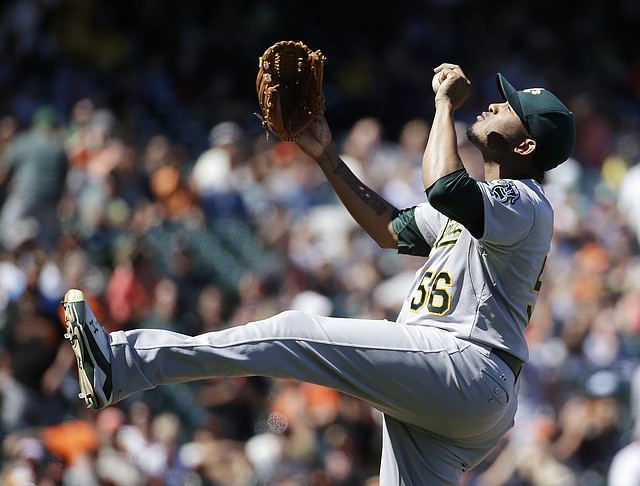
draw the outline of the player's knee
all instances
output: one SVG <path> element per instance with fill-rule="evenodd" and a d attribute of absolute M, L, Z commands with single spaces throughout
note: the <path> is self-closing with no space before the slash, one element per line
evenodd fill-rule
<path fill-rule="evenodd" d="M 309 319 L 312 317 L 309 313 L 299 310 L 294 309 L 291 309 L 280 312 L 276 317 L 286 320 L 290 322 L 301 322 Z"/>
<path fill-rule="evenodd" d="M 269 320 L 287 328 L 310 327 L 317 317 L 317 316 L 304 311 L 293 309 L 283 311 L 269 319 Z"/>

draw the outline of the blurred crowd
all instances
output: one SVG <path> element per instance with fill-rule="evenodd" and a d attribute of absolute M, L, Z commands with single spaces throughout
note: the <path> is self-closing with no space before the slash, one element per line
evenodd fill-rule
<path fill-rule="evenodd" d="M 337 146 L 354 172 L 398 208 L 423 202 L 420 172 L 421 157 L 429 132 L 431 68 L 445 59 L 460 63 L 474 82 L 474 94 L 460 114 L 459 152 L 472 176 L 482 177 L 478 154 L 465 142 L 464 125 L 498 96 L 493 79 L 499 69 L 517 86 L 548 85 L 567 103 L 577 119 L 578 143 L 573 158 L 547 174 L 544 187 L 556 210 L 555 231 L 538 304 L 527 332 L 532 360 L 524 367 L 517 424 L 488 460 L 464 478 L 472 486 L 619 485 L 640 471 L 640 61 L 631 32 L 640 17 L 638 3 L 583 1 L 579 10 L 555 3 L 558 14 L 572 13 L 572 23 L 541 14 L 550 2 L 475 2 L 460 0 L 408 2 L 390 17 L 374 2 L 364 8 L 330 0 L 314 19 L 280 16 L 293 2 L 112 1 L 24 0 L 5 3 L 0 20 L 0 385 L 0 484 L 51 486 L 375 486 L 380 452 L 380 414 L 366 404 L 319 386 L 257 377 L 222 379 L 159 387 L 101 411 L 86 410 L 79 399 L 75 358 L 64 336 L 59 303 L 68 288 L 83 288 L 101 323 L 110 330 L 155 327 L 193 334 L 236 326 L 293 308 L 324 315 L 395 319 L 420 259 L 378 249 L 350 219 L 316 166 L 294 146 L 267 137 L 256 117 L 255 80 L 257 57 L 275 40 L 298 37 L 327 54 L 327 112 Z"/>

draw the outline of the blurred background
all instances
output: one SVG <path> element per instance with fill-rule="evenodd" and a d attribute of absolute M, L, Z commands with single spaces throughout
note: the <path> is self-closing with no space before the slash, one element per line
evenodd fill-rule
<path fill-rule="evenodd" d="M 380 414 L 361 402 L 326 389 L 290 381 L 255 378 L 212 379 L 148 391 L 102 411 L 86 410 L 79 399 L 74 357 L 63 336 L 59 303 L 68 288 L 83 288 L 99 319 L 109 330 L 159 327 L 192 334 L 239 325 L 291 308 L 327 315 L 394 319 L 420 260 L 380 250 L 354 225 L 315 166 L 292 145 L 267 138 L 260 124 L 255 86 L 258 58 L 275 40 L 301 40 L 325 54 L 326 114 L 343 158 L 366 183 L 400 208 L 424 201 L 419 165 L 433 115 L 432 69 L 443 61 L 459 63 L 473 82 L 473 94 L 458 114 L 460 151 L 471 175 L 479 176 L 478 154 L 464 142 L 464 127 L 498 97 L 494 75 L 500 71 L 518 88 L 546 86 L 563 99 L 575 115 L 579 139 L 572 159 L 548 174 L 544 185 L 556 211 L 555 233 L 540 297 L 528 331 L 532 359 L 523 372 L 520 410 L 514 428 L 487 461 L 466 476 L 464 484 L 485 486 L 614 485 L 639 483 L 640 289 L 640 134 L 640 4 L 634 0 L 580 2 L 443 0 L 384 3 L 327 0 L 317 5 L 296 1 L 15 0 L 2 2 L 0 13 L 0 479 L 1 485 L 144 486 L 374 486 L 380 457 Z"/>

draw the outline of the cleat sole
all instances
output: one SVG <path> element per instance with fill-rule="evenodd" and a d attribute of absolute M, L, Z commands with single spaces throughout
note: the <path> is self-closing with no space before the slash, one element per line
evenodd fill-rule
<path fill-rule="evenodd" d="M 97 404 L 93 399 L 93 387 L 89 378 L 84 370 L 83 364 L 85 359 L 82 348 L 79 341 L 82 337 L 79 330 L 72 325 L 72 322 L 79 322 L 79 317 L 75 311 L 74 307 L 68 304 L 72 302 L 78 302 L 84 300 L 84 296 L 81 291 L 75 290 L 69 290 L 65 296 L 65 301 L 63 302 L 66 330 L 65 338 L 71 342 L 72 348 L 77 360 L 79 386 L 81 391 L 78 397 L 84 400 L 88 408 L 97 408 Z"/>

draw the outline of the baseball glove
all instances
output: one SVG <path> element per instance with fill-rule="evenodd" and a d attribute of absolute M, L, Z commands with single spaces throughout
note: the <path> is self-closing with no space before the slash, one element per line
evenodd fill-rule
<path fill-rule="evenodd" d="M 269 47 L 259 59 L 259 66 L 256 83 L 259 104 L 263 115 L 255 113 L 261 120 L 268 137 L 269 130 L 282 141 L 295 141 L 316 119 L 324 114 L 324 97 L 322 89 L 325 56 L 319 50 L 314 52 L 302 42 L 290 41 L 280 41 Z"/>

